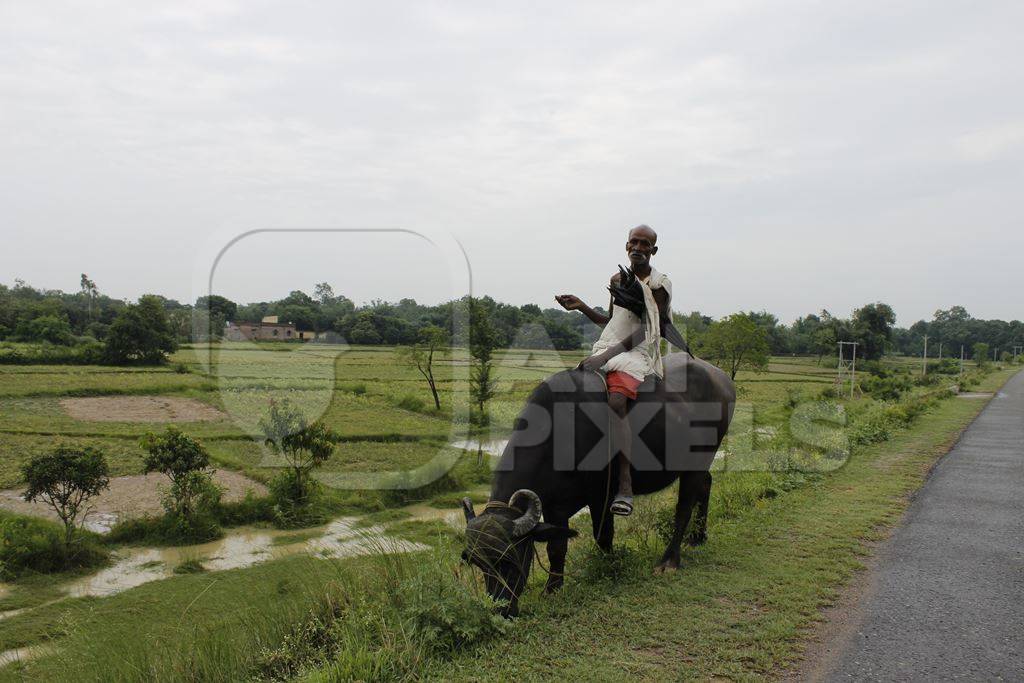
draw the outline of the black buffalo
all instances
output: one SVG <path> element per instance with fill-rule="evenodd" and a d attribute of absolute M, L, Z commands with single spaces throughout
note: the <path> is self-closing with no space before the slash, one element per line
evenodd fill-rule
<path fill-rule="evenodd" d="M 550 569 L 547 592 L 561 587 L 568 542 L 577 533 L 568 527 L 570 516 L 589 506 L 596 543 L 604 550 L 612 549 L 613 517 L 607 509 L 617 488 L 617 468 L 608 466 L 609 449 L 608 406 L 603 379 L 598 373 L 575 370 L 557 373 L 536 387 L 515 423 L 513 434 L 494 473 L 489 503 L 477 516 L 469 499 L 462 501 L 467 522 L 465 560 L 483 569 L 489 594 L 507 605 L 501 611 L 508 617 L 518 613 L 517 601 L 527 581 L 534 554 L 533 542 L 546 542 Z M 663 489 L 680 480 L 674 532 L 657 569 L 677 569 L 680 559 L 680 545 L 695 508 L 697 513 L 687 542 L 696 545 L 706 540 L 706 516 L 712 481 L 709 469 L 729 426 L 735 404 L 735 388 L 728 375 L 708 362 L 680 353 L 665 357 L 665 380 L 656 382 L 651 377 L 640 387 L 638 399 L 631 408 L 633 487 L 636 494 L 649 494 Z"/>

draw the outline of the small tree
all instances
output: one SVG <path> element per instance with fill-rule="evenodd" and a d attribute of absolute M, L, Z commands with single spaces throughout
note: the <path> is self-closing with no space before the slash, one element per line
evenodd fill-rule
<path fill-rule="evenodd" d="M 294 503 L 303 504 L 308 500 L 310 491 L 309 476 L 313 469 L 323 464 L 332 454 L 337 436 L 321 422 L 309 423 L 299 409 L 286 400 L 271 402 L 269 415 L 259 422 L 265 437 L 265 443 L 284 458 L 290 470 Z"/>
<path fill-rule="evenodd" d="M 428 385 L 435 403 L 435 409 L 440 410 L 441 406 L 433 372 L 433 362 L 435 353 L 447 343 L 448 335 L 447 331 L 439 327 L 431 325 L 421 329 L 419 336 L 419 342 L 411 346 L 399 347 L 399 357 L 416 368 L 426 381 Z"/>
<path fill-rule="evenodd" d="M 109 360 L 115 364 L 137 363 L 151 365 L 163 363 L 166 359 L 166 355 L 173 352 L 177 347 L 174 333 L 160 299 L 150 294 L 140 298 L 138 304 L 129 304 L 120 312 L 108 331 L 106 342 L 106 352 Z"/>
<path fill-rule="evenodd" d="M 733 380 L 740 368 L 762 371 L 767 368 L 769 359 L 769 346 L 766 331 L 747 315 L 742 314 L 734 314 L 712 324 L 701 340 L 700 353 L 730 373 Z"/>
<path fill-rule="evenodd" d="M 972 348 L 973 355 L 972 356 L 978 366 L 983 367 L 987 366 L 989 362 L 990 346 L 986 343 L 979 342 L 974 344 Z"/>
<path fill-rule="evenodd" d="M 470 327 L 469 345 L 472 362 L 470 377 L 470 394 L 473 401 L 478 407 L 478 421 L 482 424 L 487 424 L 488 420 L 485 404 L 495 395 L 496 381 L 493 375 L 492 355 L 497 345 L 497 333 L 492 324 L 487 310 L 481 300 L 469 299 Z"/>
<path fill-rule="evenodd" d="M 155 435 L 151 433 L 143 437 L 141 444 L 147 453 L 143 460 L 145 473 L 159 472 L 167 476 L 171 483 L 170 494 L 165 505 L 169 514 L 178 515 L 188 520 L 193 520 L 198 512 L 202 512 L 217 502 L 220 492 L 215 485 L 208 469 L 210 461 L 209 454 L 201 444 L 175 427 L 168 427 L 163 434 Z"/>
<path fill-rule="evenodd" d="M 23 466 L 22 473 L 27 483 L 27 488 L 23 495 L 26 501 L 42 500 L 55 510 L 65 527 L 65 547 L 70 546 L 74 535 L 76 520 L 86 501 L 98 494 L 109 485 L 108 465 L 102 453 L 90 447 L 80 449 L 65 447 L 59 447 L 50 453 L 36 456 Z"/>

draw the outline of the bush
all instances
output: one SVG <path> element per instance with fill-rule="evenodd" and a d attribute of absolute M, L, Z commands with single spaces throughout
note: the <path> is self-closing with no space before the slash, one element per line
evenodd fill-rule
<path fill-rule="evenodd" d="M 270 496 L 257 496 L 251 489 L 246 492 L 245 497 L 241 501 L 228 502 L 220 501 L 215 508 L 215 514 L 220 523 L 226 526 L 236 526 L 261 522 L 273 522 L 275 518 L 273 501 Z"/>
<path fill-rule="evenodd" d="M 147 434 L 140 443 L 146 452 L 143 463 L 145 472 L 160 472 L 170 479 L 170 487 L 166 490 L 162 502 L 167 515 L 156 527 L 155 532 L 165 541 L 198 542 L 220 537 L 221 533 L 216 512 L 223 490 L 213 482 L 210 472 L 206 469 L 209 465 L 209 454 L 201 444 L 175 427 L 170 427 L 161 435 Z"/>
<path fill-rule="evenodd" d="M 313 526 L 325 523 L 328 517 L 322 485 L 314 480 L 301 480 L 293 468 L 282 472 L 272 480 L 269 486 L 271 494 L 273 520 L 275 525 L 281 528 L 296 528 Z"/>
<path fill-rule="evenodd" d="M 108 560 L 109 552 L 100 544 L 96 535 L 87 531 L 80 531 L 74 542 L 69 545 L 64 544 L 64 531 L 58 524 L 44 519 L 1 513 L 0 518 L 0 579 L 11 580 L 29 573 L 48 573 L 71 569 L 78 569 L 99 566 Z"/>
<path fill-rule="evenodd" d="M 104 345 L 94 341 L 88 341 L 74 346 L 58 346 L 47 343 L 39 344 L 22 344 L 6 343 L 0 344 L 0 365 L 22 365 L 41 364 L 64 365 L 90 365 L 101 364 L 104 360 Z"/>
<path fill-rule="evenodd" d="M 861 388 L 869 393 L 874 399 L 885 401 L 898 401 L 903 394 L 911 389 L 911 383 L 907 377 L 902 375 L 889 375 L 887 376 L 870 376 L 865 380 L 861 382 Z"/>

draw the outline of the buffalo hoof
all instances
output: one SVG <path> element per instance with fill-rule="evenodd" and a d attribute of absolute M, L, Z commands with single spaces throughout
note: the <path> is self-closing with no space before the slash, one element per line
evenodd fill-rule
<path fill-rule="evenodd" d="M 674 572 L 679 568 L 679 564 L 678 560 L 669 559 L 662 562 L 655 567 L 654 571 L 655 575 Z"/>
<path fill-rule="evenodd" d="M 557 579 L 550 578 L 546 583 L 544 590 L 544 594 L 552 594 L 556 592 L 562 588 L 564 582 L 561 578 Z"/>
<path fill-rule="evenodd" d="M 687 545 L 692 546 L 697 546 L 705 544 L 707 540 L 707 536 L 706 532 L 701 532 L 699 533 L 694 533 L 690 534 L 686 540 Z"/>

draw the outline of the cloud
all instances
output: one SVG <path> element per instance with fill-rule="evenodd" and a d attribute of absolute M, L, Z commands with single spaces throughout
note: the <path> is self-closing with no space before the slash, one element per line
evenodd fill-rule
<path fill-rule="evenodd" d="M 1022 49 L 1014 31 L 1023 13 L 1015 3 L 951 4 L 938 13 L 930 3 L 811 4 L 795 2 L 521 4 L 497 7 L 474 4 L 177 3 L 155 11 L 135 3 L 0 6 L 0 188 L 6 241 L 0 271 L 41 285 L 73 287 L 83 269 L 118 297 L 155 290 L 186 299 L 193 246 L 214 228 L 371 226 L 446 229 L 466 244 L 479 288 L 502 300 L 548 304 L 553 291 L 574 288 L 603 297 L 602 282 L 614 268 L 624 229 L 648 221 L 663 235 L 662 266 L 687 294 L 685 306 L 719 315 L 764 306 L 787 318 L 825 307 L 838 312 L 877 298 L 898 297 L 901 322 L 966 299 L 939 264 L 956 261 L 962 277 L 974 283 L 977 315 L 1012 316 L 995 303 L 1003 282 L 990 266 L 1022 243 L 1014 219 L 1022 167 Z M 371 281 L 344 282 L 346 249 L 281 262 L 268 246 L 260 279 L 247 282 L 240 267 L 236 292 L 292 289 L 326 279 L 358 301 L 376 298 Z M 1002 242 L 961 242 L 964 234 L 1002 234 Z M 414 296 L 423 289 L 412 276 L 397 283 Z M 160 257 L 141 274 L 134 264 Z M 930 243 L 925 264 L 916 244 Z"/>

